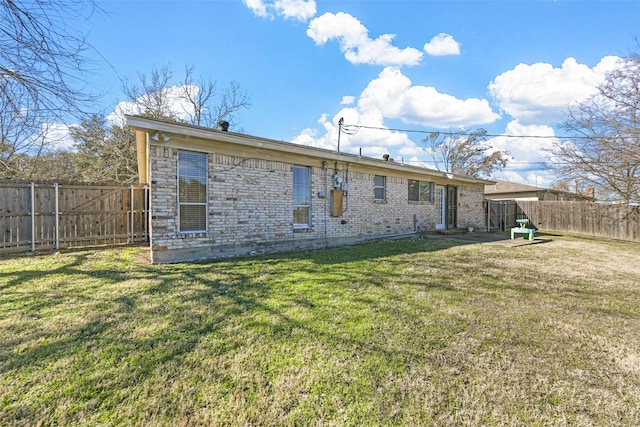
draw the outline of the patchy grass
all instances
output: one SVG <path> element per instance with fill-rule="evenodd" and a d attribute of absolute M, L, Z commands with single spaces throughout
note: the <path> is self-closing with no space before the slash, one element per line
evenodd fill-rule
<path fill-rule="evenodd" d="M 514 248 L 436 240 L 379 242 L 362 246 L 216 262 L 152 266 L 140 260 L 146 249 L 130 247 L 0 259 L 0 425 L 376 425 L 640 425 L 640 245 L 554 236 L 552 243 Z"/>

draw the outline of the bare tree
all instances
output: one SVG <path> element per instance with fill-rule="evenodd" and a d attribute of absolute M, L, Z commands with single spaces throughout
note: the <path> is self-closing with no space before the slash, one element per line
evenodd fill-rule
<path fill-rule="evenodd" d="M 214 119 L 208 123 L 214 122 L 218 123 L 222 120 L 229 122 L 233 126 L 238 126 L 238 115 L 240 111 L 247 108 L 251 105 L 250 100 L 246 92 L 242 90 L 237 82 L 232 81 L 228 87 L 224 89 L 217 103 L 211 106 L 211 109 L 208 115 L 209 119 Z"/>
<path fill-rule="evenodd" d="M 575 181 L 578 187 L 594 187 L 598 194 L 621 200 L 627 203 L 640 201 L 640 57 L 634 55 L 624 59 L 618 68 L 607 75 L 605 82 L 598 87 L 598 92 L 582 103 L 570 109 L 563 127 L 576 137 L 570 141 L 561 141 L 555 144 L 552 151 L 558 172 L 566 179 Z"/>
<path fill-rule="evenodd" d="M 42 121 L 42 117 L 39 113 L 37 106 L 32 106 L 30 97 L 24 94 L 25 88 L 13 81 L 5 80 L 0 82 L 0 87 L 6 96 L 0 96 L 0 179 L 28 180 L 35 179 L 39 173 L 36 159 L 51 152 L 52 146 L 55 141 L 52 137 L 52 131 L 53 123 L 46 121 Z M 20 99 L 22 104 L 20 109 L 11 99 Z"/>
<path fill-rule="evenodd" d="M 49 132 L 54 123 L 66 123 L 80 116 L 87 103 L 95 99 L 89 92 L 86 79 L 89 63 L 84 55 L 90 47 L 82 33 L 73 29 L 72 22 L 90 17 L 98 9 L 93 0 L 13 0 L 0 2 L 0 179 L 40 179 L 43 173 L 50 171 L 51 167 L 43 168 L 39 159 L 46 157 L 50 160 L 55 157 Z"/>
<path fill-rule="evenodd" d="M 124 82 L 123 87 L 128 100 L 136 105 L 142 115 L 190 123 L 201 126 L 214 127 L 223 120 L 233 125 L 238 125 L 240 112 L 251 105 L 249 96 L 240 87 L 238 83 L 233 82 L 219 93 L 216 81 L 202 77 L 195 77 L 195 67 L 185 67 L 185 77 L 178 85 L 172 85 L 173 77 L 173 72 L 169 64 L 160 67 L 154 66 L 149 76 L 142 73 L 138 74 L 139 82 L 135 83 Z"/>
<path fill-rule="evenodd" d="M 165 65 L 158 68 L 154 66 L 149 77 L 143 73 L 138 73 L 139 82 L 133 83 L 123 82 L 123 89 L 126 97 L 138 107 L 140 114 L 150 117 L 157 118 L 164 118 L 172 120 L 179 120 L 173 105 L 175 94 L 173 98 L 169 93 L 170 85 L 173 75 L 170 65 Z"/>
<path fill-rule="evenodd" d="M 492 172 L 504 168 L 507 163 L 507 152 L 496 150 L 491 151 L 492 147 L 486 142 L 488 132 L 482 128 L 474 131 L 463 130 L 455 133 L 444 133 L 434 132 L 422 141 L 427 144 L 427 150 L 431 155 L 438 170 L 464 175 L 477 177 L 484 176 L 489 177 Z"/>
<path fill-rule="evenodd" d="M 9 80 L 0 80 L 0 86 L 3 96 L 0 96 L 0 178 L 5 179 L 13 178 L 19 175 L 23 168 L 22 156 L 33 151 L 39 151 L 38 147 L 34 144 L 36 140 L 33 136 L 37 131 L 38 123 L 30 108 L 18 108 L 13 100 L 19 98 L 25 89 Z"/>
<path fill-rule="evenodd" d="M 85 77 L 87 61 L 83 55 L 90 47 L 83 34 L 72 29 L 71 21 L 86 18 L 98 9 L 93 0 L 36 0 L 14 1 L 0 1 L 0 82 L 0 97 L 5 105 L 9 105 L 12 110 L 23 110 L 25 104 L 42 116 L 51 117 L 61 120 L 69 113 L 78 113 L 86 102 L 93 98 L 87 94 Z M 20 90 L 4 91 L 6 87 L 19 87 Z M 19 98 L 14 97 L 16 93 L 20 94 Z"/>

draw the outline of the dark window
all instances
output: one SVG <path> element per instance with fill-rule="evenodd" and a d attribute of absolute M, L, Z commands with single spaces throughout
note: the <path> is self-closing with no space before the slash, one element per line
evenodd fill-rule
<path fill-rule="evenodd" d="M 433 202 L 434 187 L 434 183 L 430 182 L 414 180 L 408 180 L 408 201 L 416 201 Z"/>

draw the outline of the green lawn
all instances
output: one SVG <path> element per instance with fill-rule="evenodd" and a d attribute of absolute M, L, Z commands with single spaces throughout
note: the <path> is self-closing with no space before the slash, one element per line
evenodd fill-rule
<path fill-rule="evenodd" d="M 144 248 L 126 247 L 0 258 L 0 425 L 222 425 L 275 425 L 362 426 L 379 425 L 528 425 L 640 425 L 640 245 L 555 236 L 552 242 L 514 248 L 431 239 L 382 242 L 353 247 L 214 262 L 150 266 Z"/>

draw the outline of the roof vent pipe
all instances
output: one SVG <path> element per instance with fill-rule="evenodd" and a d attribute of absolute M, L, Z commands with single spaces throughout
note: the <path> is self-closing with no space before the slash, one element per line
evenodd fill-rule
<path fill-rule="evenodd" d="M 218 126 L 220 127 L 222 131 L 227 132 L 229 127 L 229 123 L 228 121 L 220 120 L 218 122 Z"/>

